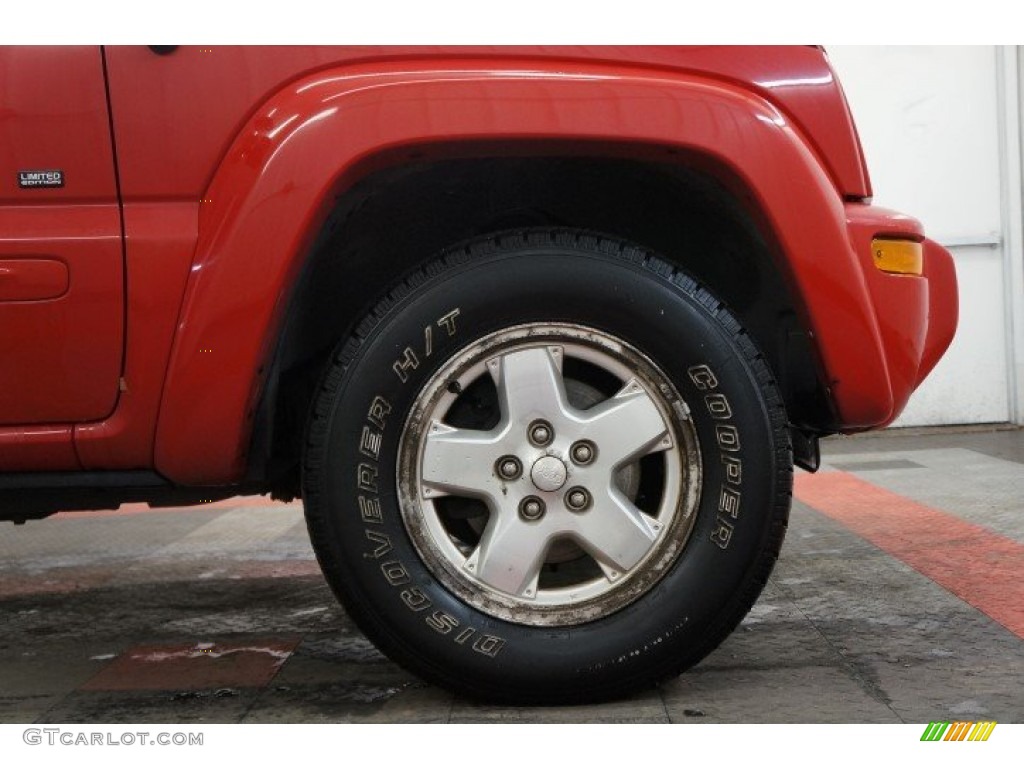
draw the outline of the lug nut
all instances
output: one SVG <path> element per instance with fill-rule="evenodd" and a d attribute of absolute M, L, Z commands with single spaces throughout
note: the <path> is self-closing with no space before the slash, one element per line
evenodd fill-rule
<path fill-rule="evenodd" d="M 566 493 L 564 498 L 566 506 L 571 510 L 577 512 L 586 510 L 591 505 L 591 497 L 587 490 L 581 487 L 573 487 Z"/>
<path fill-rule="evenodd" d="M 515 456 L 504 456 L 497 461 L 495 466 L 497 473 L 502 479 L 511 481 L 516 479 L 521 476 L 522 470 L 521 462 Z"/>
<path fill-rule="evenodd" d="M 554 432 L 550 424 L 541 420 L 533 422 L 529 427 L 528 434 L 530 442 L 534 445 L 540 447 L 546 446 L 551 443 L 554 437 Z"/>
<path fill-rule="evenodd" d="M 524 498 L 519 506 L 519 513 L 524 520 L 531 521 L 535 521 L 541 518 L 545 512 L 545 506 L 542 500 L 534 496 Z"/>
<path fill-rule="evenodd" d="M 592 462 L 596 454 L 596 449 L 594 445 L 588 441 L 577 441 L 571 448 L 570 454 L 573 462 L 579 465 L 586 465 Z"/>

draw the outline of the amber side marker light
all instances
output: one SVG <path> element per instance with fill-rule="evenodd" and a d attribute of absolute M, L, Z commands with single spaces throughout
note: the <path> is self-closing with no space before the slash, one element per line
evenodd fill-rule
<path fill-rule="evenodd" d="M 919 242 L 904 240 L 875 238 L 872 242 L 872 252 L 875 266 L 882 271 L 893 274 L 921 276 L 923 272 L 923 245 Z"/>

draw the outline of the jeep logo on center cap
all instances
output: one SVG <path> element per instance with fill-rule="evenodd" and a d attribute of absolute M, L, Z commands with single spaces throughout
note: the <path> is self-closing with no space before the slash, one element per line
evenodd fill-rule
<path fill-rule="evenodd" d="M 564 463 L 554 456 L 544 456 L 534 463 L 531 470 L 531 479 L 536 487 L 542 491 L 556 491 L 565 484 L 567 477 L 567 470 Z"/>

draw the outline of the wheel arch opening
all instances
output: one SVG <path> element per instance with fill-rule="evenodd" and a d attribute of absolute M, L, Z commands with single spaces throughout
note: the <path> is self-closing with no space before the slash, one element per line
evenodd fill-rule
<path fill-rule="evenodd" d="M 355 180 L 337 194 L 307 256 L 291 294 L 256 413 L 250 450 L 248 477 L 284 499 L 299 495 L 299 466 L 305 422 L 323 368 L 338 343 L 349 336 L 362 318 L 403 276 L 458 242 L 502 230 L 535 226 L 557 226 L 589 230 L 636 242 L 689 273 L 729 306 L 761 349 L 783 393 L 791 423 L 809 432 L 828 431 L 834 417 L 820 374 L 821 365 L 784 271 L 781 249 L 755 198 L 736 171 L 718 159 L 673 148 L 521 143 L 511 145 L 480 142 L 470 145 L 404 148 L 364 160 Z"/>

